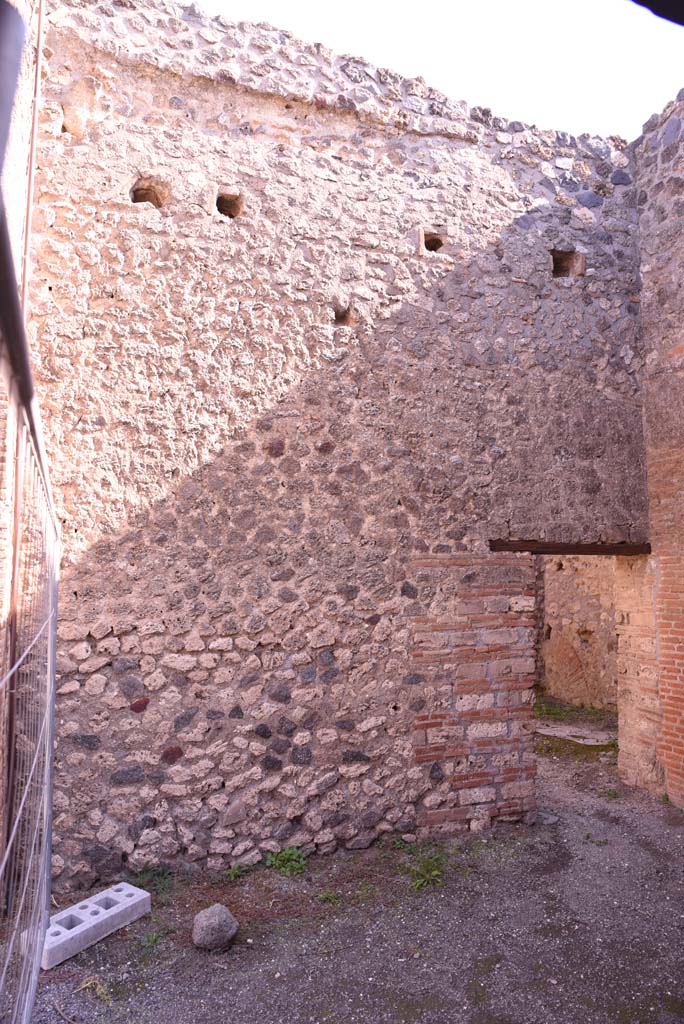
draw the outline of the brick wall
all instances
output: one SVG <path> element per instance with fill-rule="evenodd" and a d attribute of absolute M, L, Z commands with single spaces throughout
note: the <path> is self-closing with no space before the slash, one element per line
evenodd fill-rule
<path fill-rule="evenodd" d="M 681 285 L 684 273 L 684 91 L 658 115 L 654 115 L 644 127 L 644 135 L 634 144 L 637 172 L 642 275 L 642 323 L 647 355 L 643 392 L 651 540 L 654 559 L 653 570 L 655 601 L 655 654 L 662 719 L 657 754 L 664 773 L 665 790 L 674 802 L 684 807 L 684 346 L 682 328 L 684 321 L 684 293 Z"/>
<path fill-rule="evenodd" d="M 651 445 L 648 451 L 648 475 L 651 500 L 651 528 L 654 550 L 657 560 L 655 602 L 658 688 L 662 717 L 657 759 L 664 768 L 666 791 L 671 800 L 684 807 L 684 435 L 681 447 L 669 450 Z M 684 387 L 684 376 L 679 374 L 678 385 Z"/>
<path fill-rule="evenodd" d="M 621 778 L 630 785 L 642 786 L 663 792 L 663 773 L 659 751 L 662 717 L 659 687 L 656 636 L 656 579 L 659 561 L 655 557 L 616 558 L 614 583 L 617 648 L 617 703 L 619 718 L 619 752 L 618 767 Z"/>
<path fill-rule="evenodd" d="M 414 725 L 414 756 L 417 764 L 431 764 L 431 775 L 441 775 L 445 781 L 424 801 L 417 822 L 421 834 L 467 827 L 480 828 L 495 820 L 534 820 L 533 686 L 535 678 L 535 569 L 533 557 L 462 554 L 417 559 L 412 562 L 418 584 L 443 594 L 443 607 L 413 619 L 412 665 L 421 684 L 435 695 L 417 716 Z"/>

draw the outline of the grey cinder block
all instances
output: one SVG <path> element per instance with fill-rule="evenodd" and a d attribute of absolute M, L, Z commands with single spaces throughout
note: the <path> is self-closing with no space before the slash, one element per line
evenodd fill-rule
<path fill-rule="evenodd" d="M 150 911 L 151 907 L 151 898 L 149 893 L 126 882 L 120 882 L 97 894 L 83 899 L 51 916 L 45 939 L 41 964 L 44 970 L 50 969 L 117 930 L 129 924 Z"/>

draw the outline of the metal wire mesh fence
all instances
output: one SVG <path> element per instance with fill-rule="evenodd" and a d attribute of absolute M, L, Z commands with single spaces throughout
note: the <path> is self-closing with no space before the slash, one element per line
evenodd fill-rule
<path fill-rule="evenodd" d="M 0 194 L 0 1024 L 29 1024 L 49 911 L 52 743 L 59 532 L 46 471 L 25 333 L 3 198 Z M 0 172 L 3 164 L 25 28 L 16 10 L 4 0 L 0 0 Z M 27 187 L 30 194 L 32 160 L 30 156 Z M 36 88 L 39 81 L 39 62 L 36 56 Z M 34 140 L 37 92 L 34 96 Z M 40 54 L 40 31 L 35 53 Z M 25 228 L 28 232 L 28 205 Z"/>
<path fill-rule="evenodd" d="M 0 786 L 3 832 L 0 847 L 0 1022 L 6 1024 L 29 1020 L 47 919 L 49 895 L 50 821 L 54 656 L 58 536 L 45 479 L 23 409 L 12 401 L 10 394 L 3 410 L 3 448 L 0 452 L 2 524 L 0 528 L 2 567 L 0 581 L 3 604 L 0 631 L 0 761 L 4 770 Z"/>

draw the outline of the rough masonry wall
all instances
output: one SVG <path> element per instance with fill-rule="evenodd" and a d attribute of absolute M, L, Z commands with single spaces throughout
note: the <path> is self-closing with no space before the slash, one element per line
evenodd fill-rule
<path fill-rule="evenodd" d="M 615 559 L 606 557 L 563 556 L 545 558 L 543 573 L 543 614 L 540 685 L 553 697 L 581 706 L 615 710 L 617 705 L 617 683 L 618 665 L 615 611 Z"/>
<path fill-rule="evenodd" d="M 638 198 L 641 252 L 643 337 L 648 354 L 644 379 L 644 410 L 652 550 L 655 558 L 654 593 L 657 674 L 662 723 L 656 756 L 664 771 L 666 791 L 673 801 L 684 807 L 684 401 L 684 297 L 682 291 L 684 268 L 684 92 L 659 115 L 655 115 L 644 127 L 644 135 L 633 145 L 638 171 Z"/>
<path fill-rule="evenodd" d="M 528 556 L 488 555 L 487 539 L 642 540 L 646 535 L 645 494 L 634 468 L 641 464 L 635 200 L 630 160 L 621 143 L 532 130 L 450 102 L 424 85 L 293 41 L 285 32 L 199 19 L 172 7 L 68 4 L 52 17 L 35 228 L 40 267 L 32 296 L 39 379 L 66 550 L 61 599 L 54 869 L 64 883 L 159 859 L 209 865 L 257 861 L 266 850 L 294 844 L 323 851 L 368 843 L 381 832 L 481 827 L 494 817 L 533 814 L 530 702 L 534 671 L 534 568 Z M 586 276 L 553 278 L 551 250 L 586 254 Z M 160 206 L 130 201 L 136 184 L 152 191 Z M 237 196 L 231 218 L 215 208 L 218 194 Z"/>

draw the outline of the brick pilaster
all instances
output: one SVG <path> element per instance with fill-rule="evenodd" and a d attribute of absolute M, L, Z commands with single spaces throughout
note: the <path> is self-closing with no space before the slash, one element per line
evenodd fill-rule
<path fill-rule="evenodd" d="M 416 821 L 422 834 L 482 828 L 494 820 L 535 820 L 533 688 L 535 680 L 536 594 L 534 557 L 525 555 L 461 554 L 416 559 L 411 567 L 423 590 L 433 595 L 429 614 L 413 618 L 412 671 L 423 689 L 425 706 L 414 722 L 414 759 L 436 784 L 421 800 Z"/>

